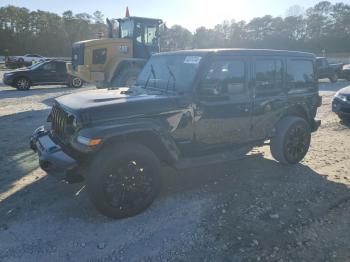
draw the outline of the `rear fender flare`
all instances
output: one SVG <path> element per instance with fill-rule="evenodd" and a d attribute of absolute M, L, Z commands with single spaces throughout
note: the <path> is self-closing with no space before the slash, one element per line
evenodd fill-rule
<path fill-rule="evenodd" d="M 299 104 L 292 107 L 287 110 L 286 115 L 291 116 L 297 116 L 302 118 L 308 123 L 311 125 L 313 124 L 313 119 L 310 110 L 307 106 L 308 105 L 303 104 Z"/>

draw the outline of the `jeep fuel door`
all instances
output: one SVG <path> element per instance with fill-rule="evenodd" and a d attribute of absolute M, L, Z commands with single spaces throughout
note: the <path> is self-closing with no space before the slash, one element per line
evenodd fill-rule
<path fill-rule="evenodd" d="M 198 142 L 211 146 L 217 145 L 238 144 L 245 143 L 250 138 L 251 114 L 251 97 L 249 93 L 248 84 L 249 68 L 247 59 L 243 57 L 231 56 L 215 56 L 209 64 L 208 68 L 202 77 L 196 90 L 198 103 L 197 105 L 195 131 Z"/>

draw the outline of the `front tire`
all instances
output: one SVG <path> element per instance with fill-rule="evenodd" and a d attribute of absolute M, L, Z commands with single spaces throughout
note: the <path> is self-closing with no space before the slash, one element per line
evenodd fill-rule
<path fill-rule="evenodd" d="M 136 215 L 147 209 L 152 203 L 158 194 L 161 186 L 160 177 L 160 166 L 159 161 L 153 152 L 146 147 L 138 144 L 117 144 L 115 146 L 103 149 L 95 159 L 88 173 L 86 184 L 88 195 L 95 206 L 103 215 L 113 218 L 124 218 Z"/>
<path fill-rule="evenodd" d="M 272 156 L 279 162 L 283 164 L 296 164 L 300 162 L 305 156 L 308 152 L 311 140 L 311 130 L 309 125 L 303 118 L 292 116 L 288 116 L 280 121 L 277 126 L 276 131 L 276 135 L 271 139 L 271 143 L 270 148 Z"/>
<path fill-rule="evenodd" d="M 17 90 L 21 91 L 25 91 L 30 89 L 31 85 L 30 81 L 26 78 L 22 77 L 19 78 L 15 80 L 15 85 L 17 89 Z"/>
<path fill-rule="evenodd" d="M 112 81 L 112 87 L 127 87 L 131 86 L 136 82 L 137 78 L 141 71 L 141 68 L 135 67 L 133 68 L 126 68 L 124 69 L 116 75 Z"/>

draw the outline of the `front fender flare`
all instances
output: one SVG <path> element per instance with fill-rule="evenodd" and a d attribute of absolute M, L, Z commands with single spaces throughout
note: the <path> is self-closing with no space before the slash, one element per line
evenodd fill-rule
<path fill-rule="evenodd" d="M 103 147 L 117 143 L 136 142 L 143 144 L 151 149 L 159 157 L 164 161 L 171 165 L 176 163 L 180 156 L 180 151 L 175 142 L 166 128 L 166 126 L 156 121 L 147 121 L 129 122 L 99 126 L 83 129 L 77 134 L 89 138 L 99 138 L 103 141 L 101 145 L 97 147 L 94 151 L 97 151 Z"/>

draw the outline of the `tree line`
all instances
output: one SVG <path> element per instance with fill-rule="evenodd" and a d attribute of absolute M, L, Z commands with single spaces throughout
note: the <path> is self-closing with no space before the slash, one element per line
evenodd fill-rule
<path fill-rule="evenodd" d="M 70 56 L 72 44 L 77 41 L 96 38 L 100 32 L 105 33 L 106 27 L 103 14 L 98 10 L 91 15 L 86 13 L 81 13 L 75 14 L 71 11 L 67 11 L 60 15 L 53 13 L 39 10 L 35 11 L 31 11 L 26 8 L 22 8 L 13 6 L 0 7 L 0 55 L 18 55 L 28 53 L 37 53 L 46 56 Z"/>
<path fill-rule="evenodd" d="M 197 28 L 193 33 L 178 24 L 168 28 L 162 25 L 161 32 L 161 47 L 165 50 L 192 48 L 228 48 L 232 47 L 243 48 L 264 48 L 308 51 L 318 53 L 325 52 L 350 52 L 350 4 L 340 3 L 333 4 L 327 1 L 323 1 L 306 10 L 296 7 L 291 7 L 285 17 L 273 17 L 269 15 L 255 18 L 248 22 L 231 20 L 217 25 L 212 29 L 201 27 Z M 91 15 L 84 13 L 75 14 L 71 11 L 67 11 L 60 15 L 39 10 L 35 11 L 12 6 L 0 7 L 0 54 L 9 54 L 38 53 L 48 56 L 70 56 L 71 44 L 77 41 L 95 38 L 101 32 L 106 36 L 107 32 L 103 14 L 98 11 Z"/>

